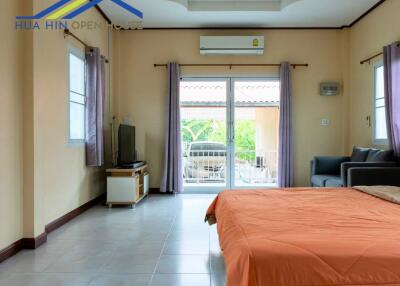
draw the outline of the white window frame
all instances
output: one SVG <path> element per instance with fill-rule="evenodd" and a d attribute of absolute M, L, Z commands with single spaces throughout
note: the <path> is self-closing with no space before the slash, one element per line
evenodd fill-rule
<path fill-rule="evenodd" d="M 279 75 L 272 74 L 270 75 L 253 75 L 255 76 L 248 75 L 244 76 L 232 75 L 191 75 L 181 76 L 180 82 L 189 81 L 226 81 L 227 85 L 226 104 L 227 137 L 227 167 L 229 170 L 226 175 L 226 185 L 216 186 L 184 186 L 184 194 L 215 194 L 227 189 L 247 189 L 250 187 L 234 186 L 234 169 L 235 171 L 234 160 L 235 149 L 233 140 L 234 134 L 235 111 L 234 98 L 234 82 L 238 80 L 241 81 L 280 81 Z M 273 188 L 277 186 L 252 186 L 251 189 L 265 189 L 266 187 Z M 280 106 L 280 102 L 270 105 L 278 107 Z"/>
<path fill-rule="evenodd" d="M 377 104 L 376 106 L 377 100 L 376 96 L 377 90 L 377 86 L 376 82 L 377 76 L 377 69 L 383 67 L 383 61 L 379 61 L 374 64 L 373 75 L 373 122 L 372 126 L 373 130 L 373 141 L 375 145 L 387 145 L 388 143 L 388 139 L 378 139 L 376 135 L 377 132 L 376 127 L 376 118 Z"/>
<path fill-rule="evenodd" d="M 77 48 L 71 45 L 69 46 L 68 47 L 67 57 L 68 67 L 68 76 L 67 99 L 67 120 L 68 144 L 71 145 L 76 145 L 80 146 L 84 144 L 85 143 L 86 135 L 86 105 L 87 101 L 86 88 L 86 62 L 84 52 Z M 84 62 L 85 66 L 85 72 L 84 70 L 85 78 L 85 90 L 84 99 L 85 97 L 84 104 L 85 115 L 84 118 L 84 138 L 80 139 L 72 139 L 71 137 L 70 130 L 71 120 L 70 116 L 71 96 L 71 88 L 70 90 L 71 85 L 70 70 L 71 69 L 70 62 L 70 54 L 71 54 L 79 58 Z"/>

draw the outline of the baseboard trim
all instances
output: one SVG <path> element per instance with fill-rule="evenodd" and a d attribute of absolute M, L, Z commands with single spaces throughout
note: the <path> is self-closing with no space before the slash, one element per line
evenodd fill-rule
<path fill-rule="evenodd" d="M 0 263 L 4 261 L 13 256 L 22 250 L 27 249 L 35 249 L 46 243 L 48 234 L 62 226 L 94 206 L 105 200 L 106 195 L 103 194 L 98 197 L 88 202 L 72 211 L 50 223 L 45 226 L 45 232 L 35 238 L 23 238 L 13 243 L 4 249 L 0 250 Z"/>
<path fill-rule="evenodd" d="M 160 194 L 161 192 L 160 193 L 160 188 L 150 188 L 149 191 L 150 194 Z"/>
<path fill-rule="evenodd" d="M 37 237 L 35 238 L 24 238 L 22 239 L 23 245 L 23 249 L 35 249 L 46 243 L 47 239 L 47 232 L 43 233 Z"/>
<path fill-rule="evenodd" d="M 167 195 L 171 195 L 175 193 L 167 192 L 162 192 L 161 193 L 160 188 L 150 188 L 149 190 L 149 194 L 158 194 Z"/>
<path fill-rule="evenodd" d="M 23 249 L 23 239 L 20 239 L 7 247 L 1 250 L 0 251 L 0 263 L 13 256 Z"/>
<path fill-rule="evenodd" d="M 48 234 L 54 231 L 86 211 L 96 205 L 105 200 L 105 194 L 103 194 L 98 197 L 73 210 L 70 212 L 48 224 L 45 227 L 45 232 Z"/>

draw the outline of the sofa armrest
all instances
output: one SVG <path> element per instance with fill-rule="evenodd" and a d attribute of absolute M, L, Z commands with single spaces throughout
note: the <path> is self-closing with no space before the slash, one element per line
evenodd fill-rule
<path fill-rule="evenodd" d="M 348 180 L 347 185 L 348 187 L 357 186 L 363 185 L 364 186 L 385 185 L 394 186 L 400 186 L 400 167 L 355 167 L 348 170 Z"/>
<path fill-rule="evenodd" d="M 346 157 L 344 156 L 340 157 L 336 157 L 316 156 L 312 162 L 311 167 L 311 175 L 324 174 L 340 174 L 340 170 L 342 162 L 346 162 L 350 161 L 350 157 Z"/>
<path fill-rule="evenodd" d="M 347 184 L 348 178 L 348 173 L 349 169 L 354 168 L 359 168 L 378 167 L 396 167 L 398 163 L 394 162 L 345 162 L 341 164 L 341 177 L 343 182 L 345 186 L 349 184 Z"/>

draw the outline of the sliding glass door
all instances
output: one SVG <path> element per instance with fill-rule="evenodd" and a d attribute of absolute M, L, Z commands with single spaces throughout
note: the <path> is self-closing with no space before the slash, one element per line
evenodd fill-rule
<path fill-rule="evenodd" d="M 182 140 L 183 149 L 184 193 L 212 193 L 227 189 L 269 186 L 274 186 L 276 182 L 277 148 L 277 139 L 279 111 L 279 83 L 276 79 L 254 78 L 184 78 L 181 82 L 180 92 Z"/>
<path fill-rule="evenodd" d="M 231 136 L 232 153 L 234 157 L 232 161 L 232 188 L 263 187 L 267 186 L 272 187 L 276 186 L 277 180 L 277 159 L 279 116 L 279 110 L 280 90 L 279 81 L 275 79 L 232 79 L 232 101 L 231 122 L 234 127 Z"/>
<path fill-rule="evenodd" d="M 217 192 L 221 190 L 229 188 L 229 179 L 227 152 L 227 134 L 226 130 L 228 113 L 227 108 L 227 102 L 229 86 L 228 79 L 192 78 L 182 80 L 180 88 L 181 114 L 181 124 L 183 155 L 184 183 L 184 192 Z"/>

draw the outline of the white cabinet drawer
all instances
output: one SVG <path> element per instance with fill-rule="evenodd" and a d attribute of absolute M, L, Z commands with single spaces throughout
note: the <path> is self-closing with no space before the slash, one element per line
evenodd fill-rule
<path fill-rule="evenodd" d="M 149 174 L 145 174 L 147 175 L 144 175 L 144 194 L 148 194 L 149 192 Z"/>
<path fill-rule="evenodd" d="M 138 181 L 138 177 L 107 177 L 107 203 L 132 203 L 136 201 L 137 195 Z"/>

